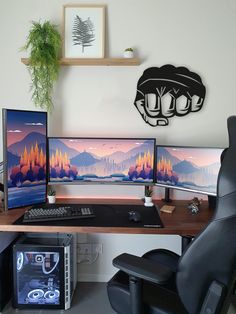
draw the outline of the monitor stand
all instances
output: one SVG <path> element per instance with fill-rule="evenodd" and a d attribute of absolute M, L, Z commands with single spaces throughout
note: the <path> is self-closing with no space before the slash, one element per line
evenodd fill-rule
<path fill-rule="evenodd" d="M 208 200 L 209 208 L 213 210 L 215 210 L 216 206 L 216 196 L 208 195 Z"/>
<path fill-rule="evenodd" d="M 168 203 L 172 202 L 172 199 L 170 199 L 170 189 L 169 188 L 165 188 L 165 195 L 163 199 L 162 200 L 163 202 Z"/>

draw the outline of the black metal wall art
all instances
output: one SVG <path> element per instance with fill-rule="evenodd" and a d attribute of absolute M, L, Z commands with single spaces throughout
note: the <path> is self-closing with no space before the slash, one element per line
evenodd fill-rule
<path fill-rule="evenodd" d="M 153 67 L 146 69 L 138 81 L 137 86 L 137 94 L 134 103 L 146 123 L 152 126 L 165 126 L 169 124 L 169 119 L 174 116 L 184 116 L 192 112 L 197 112 L 202 108 L 205 97 L 206 90 L 199 75 L 190 71 L 184 67 L 177 67 L 168 64 L 161 67 Z"/>

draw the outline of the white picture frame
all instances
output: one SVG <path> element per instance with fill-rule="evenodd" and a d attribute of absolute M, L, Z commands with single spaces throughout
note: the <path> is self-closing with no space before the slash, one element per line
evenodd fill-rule
<path fill-rule="evenodd" d="M 105 5 L 76 4 L 68 4 L 63 6 L 63 58 L 104 58 L 105 50 Z"/>

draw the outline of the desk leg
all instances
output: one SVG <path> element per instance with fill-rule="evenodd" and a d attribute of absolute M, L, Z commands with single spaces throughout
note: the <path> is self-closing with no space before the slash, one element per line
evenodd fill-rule
<path fill-rule="evenodd" d="M 185 235 L 187 236 L 181 236 L 182 244 L 182 253 L 184 252 L 186 248 L 194 238 L 195 237 L 188 235 L 190 236 Z"/>

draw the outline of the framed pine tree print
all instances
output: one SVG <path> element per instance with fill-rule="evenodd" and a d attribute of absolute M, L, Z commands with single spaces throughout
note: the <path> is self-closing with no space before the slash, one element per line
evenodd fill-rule
<path fill-rule="evenodd" d="M 64 44 L 63 46 L 64 50 L 63 57 L 68 58 L 104 58 L 105 44 L 105 5 L 74 4 L 68 4 L 63 6 L 63 26 Z"/>

